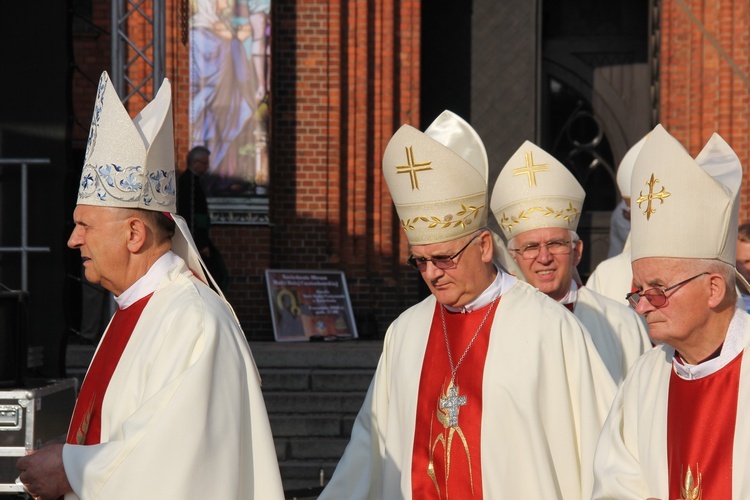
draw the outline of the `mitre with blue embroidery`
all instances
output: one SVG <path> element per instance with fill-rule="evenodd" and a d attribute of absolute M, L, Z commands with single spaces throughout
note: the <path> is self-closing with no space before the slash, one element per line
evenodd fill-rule
<path fill-rule="evenodd" d="M 171 95 L 171 85 L 166 79 L 153 100 L 132 120 L 119 98 L 106 72 L 100 78 L 79 188 L 77 204 L 125 208 L 135 208 L 172 213 L 176 212 L 176 190 Z"/>
<path fill-rule="evenodd" d="M 634 165 L 631 182 L 631 219 L 632 261 L 648 257 L 717 259 L 735 267 L 735 260 L 742 168 L 739 158 L 729 145 L 715 132 L 698 156 L 694 160 L 683 146 L 661 126 L 657 125 L 649 135 Z"/>
<path fill-rule="evenodd" d="M 485 148 L 478 134 L 464 119 L 449 111 L 445 111 L 423 132 L 405 124 L 393 135 L 384 152 L 382 164 L 383 174 L 410 245 L 424 245 L 450 241 L 472 233 L 485 227 L 487 222 L 487 190 L 488 162 Z"/>
<path fill-rule="evenodd" d="M 78 195 L 77 204 L 105 207 L 139 209 L 162 212 L 176 223 L 176 230 L 172 240 L 171 250 L 185 261 L 190 269 L 205 283 L 212 283 L 216 292 L 223 298 L 223 294 L 206 268 L 184 219 L 176 213 L 176 189 L 172 111 L 170 82 L 165 79 L 156 96 L 135 118 L 131 119 L 116 92 L 107 73 L 103 72 L 100 78 Z"/>
<path fill-rule="evenodd" d="M 575 231 L 578 225 L 585 196 L 585 192 L 571 172 L 560 162 L 541 148 L 529 141 L 525 141 L 504 166 L 499 175 L 491 195 L 490 206 L 507 241 L 528 230 L 553 227 L 569 229 Z"/>

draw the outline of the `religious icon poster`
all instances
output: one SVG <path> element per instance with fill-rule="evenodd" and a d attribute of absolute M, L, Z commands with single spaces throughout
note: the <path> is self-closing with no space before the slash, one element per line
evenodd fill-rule
<path fill-rule="evenodd" d="M 190 32 L 190 147 L 203 146 L 210 150 L 210 167 L 201 180 L 210 205 L 230 201 L 235 205 L 240 201 L 267 197 L 269 178 L 268 141 L 270 75 L 270 12 L 271 0 L 190 0 L 191 15 Z"/>
<path fill-rule="evenodd" d="M 324 340 L 352 339 L 358 336 L 345 277 L 343 271 L 321 270 L 317 271 L 297 270 L 275 270 L 267 269 L 266 280 L 275 338 L 278 341 L 305 341 L 313 339 Z"/>

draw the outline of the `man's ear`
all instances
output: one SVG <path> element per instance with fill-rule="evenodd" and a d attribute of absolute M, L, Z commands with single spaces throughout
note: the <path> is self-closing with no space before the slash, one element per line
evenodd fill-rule
<path fill-rule="evenodd" d="M 482 261 L 486 263 L 492 262 L 494 255 L 494 244 L 491 232 L 489 230 L 485 230 L 480 236 Z"/>
<path fill-rule="evenodd" d="M 142 249 L 146 242 L 148 233 L 148 228 L 144 221 L 137 217 L 129 217 L 127 221 L 128 238 L 127 243 L 128 250 L 132 253 L 137 253 Z"/>
<path fill-rule="evenodd" d="M 723 277 L 717 273 L 713 273 L 709 275 L 709 294 L 708 303 L 709 307 L 714 308 L 722 304 L 727 294 L 727 284 Z"/>
<path fill-rule="evenodd" d="M 582 258 L 583 248 L 583 241 L 579 239 L 579 240 L 575 242 L 573 250 L 574 257 L 573 266 L 576 267 L 580 262 Z"/>

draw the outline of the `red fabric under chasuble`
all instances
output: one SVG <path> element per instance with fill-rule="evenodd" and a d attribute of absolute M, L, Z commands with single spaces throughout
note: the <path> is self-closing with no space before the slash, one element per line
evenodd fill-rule
<path fill-rule="evenodd" d="M 68 444 L 90 445 L 100 443 L 101 419 L 101 413 L 103 398 L 114 371 L 137 323 L 152 294 L 151 293 L 123 310 L 118 309 L 115 314 L 90 366 L 79 393 L 66 440 Z"/>
<path fill-rule="evenodd" d="M 456 376 L 456 384 L 459 396 L 466 396 L 466 404 L 459 407 L 457 427 L 448 427 L 448 409 L 440 409 L 440 399 L 446 397 L 451 379 L 451 371 L 440 314 L 440 303 L 436 306 L 421 373 L 412 460 L 412 496 L 416 499 L 436 499 L 445 500 L 482 499 L 481 440 L 482 394 L 484 368 L 493 318 L 500 299 L 497 299 L 476 340 L 458 369 Z M 445 312 L 446 325 L 454 364 L 458 362 L 488 311 L 489 305 L 468 314 Z"/>
<path fill-rule="evenodd" d="M 732 498 L 732 488 L 733 442 L 735 430 L 742 352 L 734 360 L 717 372 L 706 377 L 694 380 L 683 380 L 672 371 L 669 390 L 667 440 L 670 493 L 669 499 L 707 500 Z M 742 475 L 746 471 L 736 471 Z"/>

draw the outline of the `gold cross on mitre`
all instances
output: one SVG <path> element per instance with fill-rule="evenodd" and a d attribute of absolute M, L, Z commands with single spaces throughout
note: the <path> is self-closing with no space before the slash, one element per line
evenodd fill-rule
<path fill-rule="evenodd" d="M 646 215 L 647 220 L 650 220 L 650 215 L 656 212 L 652 205 L 654 199 L 658 200 L 663 204 L 665 198 L 669 197 L 671 193 L 665 191 L 664 186 L 658 193 L 654 193 L 654 185 L 660 182 L 658 178 L 657 180 L 652 172 L 650 180 L 645 184 L 649 186 L 649 192 L 645 196 L 641 190 L 640 195 L 635 201 L 640 209 L 642 202 L 647 202 L 646 210 L 642 213 Z"/>
<path fill-rule="evenodd" d="M 407 163 L 406 165 L 396 165 L 397 173 L 408 173 L 410 176 L 412 190 L 419 189 L 417 174 L 417 172 L 431 170 L 433 169 L 430 167 L 431 161 L 416 163 L 414 160 L 414 155 L 412 147 L 411 146 L 404 148 L 406 149 Z"/>
<path fill-rule="evenodd" d="M 524 154 L 525 158 L 525 166 L 513 169 L 513 176 L 526 175 L 528 176 L 529 187 L 533 187 L 536 186 L 536 173 L 540 172 L 549 171 L 549 167 L 548 164 L 534 164 L 533 159 L 533 155 L 531 151 L 529 151 Z"/>

